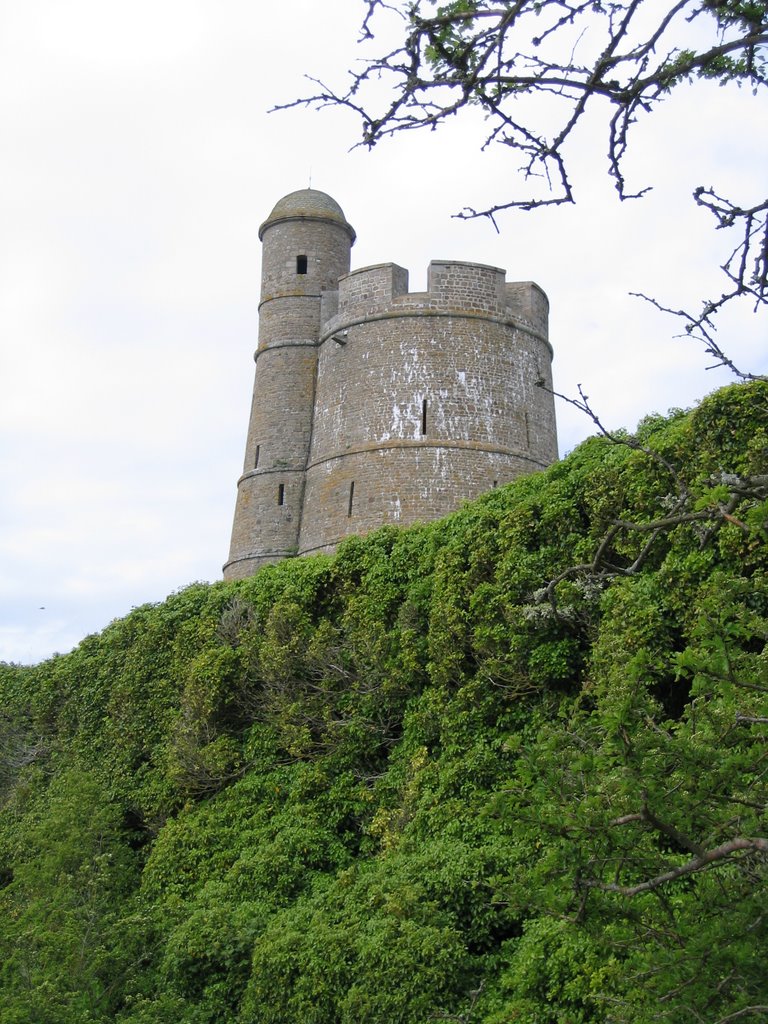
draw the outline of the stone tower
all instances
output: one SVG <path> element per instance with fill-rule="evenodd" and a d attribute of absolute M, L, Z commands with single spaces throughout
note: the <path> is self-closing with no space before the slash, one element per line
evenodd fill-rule
<path fill-rule="evenodd" d="M 321 192 L 305 189 L 282 198 L 260 230 L 263 247 L 262 294 L 256 378 L 243 477 L 239 481 L 230 557 L 224 568 L 225 579 L 249 576 L 263 564 L 292 555 L 332 551 L 341 539 L 390 523 L 406 525 L 441 517 L 479 494 L 556 460 L 557 446 L 553 396 L 535 382 L 551 385 L 552 352 L 548 339 L 548 300 L 533 282 L 507 282 L 500 268 L 455 261 L 432 261 L 426 293 L 408 292 L 408 271 L 389 263 L 349 272 L 350 248 L 356 237 L 337 202 Z"/>
<path fill-rule="evenodd" d="M 243 474 L 240 478 L 229 558 L 224 568 L 225 579 L 252 575 L 260 566 L 297 553 L 313 415 L 314 395 L 323 292 L 338 289 L 338 279 L 350 270 L 350 251 L 356 235 L 337 202 L 323 192 L 307 189 L 291 193 L 278 202 L 258 232 L 263 245 L 258 347 L 255 353 L 256 371 Z"/>

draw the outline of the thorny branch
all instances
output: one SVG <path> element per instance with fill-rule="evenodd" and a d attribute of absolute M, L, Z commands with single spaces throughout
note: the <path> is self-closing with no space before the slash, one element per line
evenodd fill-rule
<path fill-rule="evenodd" d="M 401 17 L 400 45 L 363 62 L 350 72 L 346 89 L 335 89 L 312 77 L 314 93 L 276 108 L 341 106 L 350 110 L 361 120 L 361 144 L 370 148 L 398 132 L 436 128 L 461 111 L 479 110 L 485 123 L 483 148 L 500 144 L 519 154 L 525 191 L 481 209 L 465 206 L 456 217 L 489 219 L 496 226 L 499 213 L 576 202 L 569 171 L 571 155 L 588 114 L 602 115 L 607 138 L 607 166 L 621 200 L 643 196 L 649 187 L 630 188 L 623 168 L 638 121 L 651 112 L 680 84 L 701 78 L 747 86 L 755 93 L 768 85 L 768 5 L 737 0 L 671 0 L 654 6 L 649 0 L 463 0 L 438 6 L 430 0 L 365 0 L 361 42 L 375 44 L 379 18 Z M 698 313 L 672 309 L 650 299 L 658 308 L 683 318 L 686 334 L 700 340 L 714 360 L 744 378 L 753 376 L 736 368 L 714 338 L 714 317 L 733 299 L 746 296 L 758 307 L 768 303 L 768 200 L 745 206 L 722 197 L 710 187 L 698 186 L 693 199 L 716 218 L 716 228 L 736 232 L 737 241 L 723 267 L 729 285 L 719 298 L 706 300 Z"/>
<path fill-rule="evenodd" d="M 582 880 L 581 884 L 588 888 L 595 888 L 608 892 L 613 892 L 630 897 L 657 889 L 666 883 L 703 870 L 714 864 L 727 860 L 732 860 L 736 857 L 757 853 L 764 854 L 768 853 L 768 840 L 760 837 L 737 837 L 711 850 L 705 851 L 685 863 L 643 882 L 630 886 L 592 880 Z"/>
<path fill-rule="evenodd" d="M 726 1024 L 749 1015 L 768 1014 L 768 1006 L 764 1005 L 750 1005 L 719 1019 L 715 1024 Z"/>
<path fill-rule="evenodd" d="M 717 195 L 713 190 L 700 187 L 694 191 L 695 202 L 715 215 L 717 229 L 737 228 L 740 232 L 739 242 L 721 267 L 730 285 L 717 300 L 706 300 L 697 315 L 681 310 L 674 310 L 641 293 L 632 293 L 663 311 L 683 319 L 685 335 L 698 340 L 703 344 L 705 352 L 715 360 L 711 368 L 723 366 L 743 380 L 765 379 L 765 375 L 757 375 L 741 370 L 725 352 L 715 337 L 716 329 L 714 319 L 727 303 L 736 298 L 747 297 L 753 300 L 755 311 L 768 302 L 768 200 L 747 209 L 738 207 L 730 201 Z"/>

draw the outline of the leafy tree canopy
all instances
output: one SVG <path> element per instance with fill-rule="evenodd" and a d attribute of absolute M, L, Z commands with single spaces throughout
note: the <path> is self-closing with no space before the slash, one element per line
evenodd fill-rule
<path fill-rule="evenodd" d="M 13 1024 L 414 1024 L 440 1020 L 469 1024 L 649 1024 L 757 1022 L 768 1014 L 764 953 L 768 939 L 768 383 L 756 382 L 724 389 L 691 413 L 647 417 L 635 435 L 591 438 L 558 465 L 491 493 L 439 522 L 403 531 L 391 528 L 343 543 L 336 556 L 289 560 L 240 582 L 189 586 L 162 604 L 138 608 L 68 654 L 30 668 L 0 664 L 0 1020 Z"/>

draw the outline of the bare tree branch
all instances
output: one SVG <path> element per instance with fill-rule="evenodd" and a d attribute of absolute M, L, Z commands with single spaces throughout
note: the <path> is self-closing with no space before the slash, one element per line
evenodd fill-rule
<path fill-rule="evenodd" d="M 725 1024 L 748 1015 L 768 1014 L 768 1005 L 755 1005 L 745 1007 L 726 1016 L 719 1019 L 715 1024 Z"/>
<path fill-rule="evenodd" d="M 594 888 L 608 892 L 613 892 L 630 897 L 645 892 L 653 891 L 665 884 L 685 876 L 699 872 L 717 863 L 733 859 L 738 855 L 742 856 L 752 853 L 768 854 L 768 840 L 763 838 L 751 838 L 737 837 L 711 850 L 704 852 L 685 863 L 646 881 L 630 886 L 593 880 L 582 880 L 581 884 L 589 888 Z"/>
<path fill-rule="evenodd" d="M 401 45 L 363 62 L 351 72 L 346 89 L 333 89 L 312 78 L 317 90 L 309 95 L 274 108 L 342 106 L 354 112 L 361 122 L 361 145 L 372 147 L 396 132 L 436 128 L 465 109 L 479 109 L 486 119 L 483 148 L 499 144 L 519 154 L 523 188 L 485 208 L 466 206 L 455 215 L 461 218 L 487 218 L 498 228 L 498 215 L 511 210 L 528 210 L 577 201 L 569 173 L 570 154 L 588 113 L 602 117 L 607 139 L 607 166 L 621 200 L 643 196 L 650 186 L 630 188 L 623 168 L 638 123 L 682 83 L 702 78 L 748 86 L 753 92 L 768 86 L 768 6 L 731 0 L 672 0 L 654 9 L 644 0 L 465 0 L 436 7 L 430 0 L 365 0 L 361 39 L 367 46 L 375 42 L 377 16 L 402 18 Z M 737 241 L 722 266 L 729 285 L 719 298 L 705 300 L 698 314 L 674 309 L 650 299 L 659 309 L 684 319 L 686 335 L 700 340 L 714 360 L 747 380 L 753 376 L 734 366 L 714 337 L 715 316 L 732 300 L 745 297 L 761 308 L 768 300 L 768 200 L 747 206 L 722 197 L 711 187 L 698 186 L 693 193 L 694 201 L 714 216 L 717 229 L 737 231 Z"/>

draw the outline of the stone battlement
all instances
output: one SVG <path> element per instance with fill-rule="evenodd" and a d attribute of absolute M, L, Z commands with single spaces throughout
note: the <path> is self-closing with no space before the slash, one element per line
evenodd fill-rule
<path fill-rule="evenodd" d="M 423 292 L 408 292 L 408 270 L 394 263 L 378 264 L 353 271 L 339 280 L 338 290 L 324 293 L 321 315 L 321 343 L 363 318 L 407 316 L 422 314 L 471 315 L 497 318 L 502 321 L 517 321 L 520 327 L 528 327 L 546 339 L 549 306 L 546 294 L 533 282 L 506 282 L 504 269 L 481 264 L 459 261 L 434 260 L 428 266 L 428 290 Z"/>

